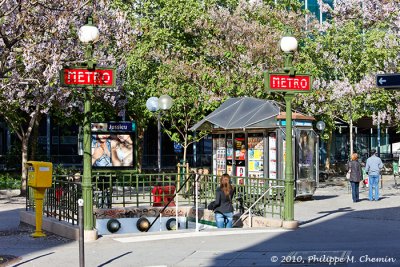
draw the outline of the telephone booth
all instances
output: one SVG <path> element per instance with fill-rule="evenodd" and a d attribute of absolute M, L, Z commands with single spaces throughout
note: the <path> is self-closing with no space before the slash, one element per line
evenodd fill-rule
<path fill-rule="evenodd" d="M 255 178 L 285 179 L 285 153 L 286 137 L 285 128 L 286 124 L 285 113 L 281 113 L 277 102 L 245 97 L 243 98 L 231 98 L 226 101 L 217 109 L 191 128 L 193 130 L 203 130 L 207 129 L 211 131 L 213 143 L 213 155 L 212 166 L 213 174 L 220 176 L 224 173 L 239 177 L 238 182 L 245 183 L 246 177 Z M 293 131 L 292 135 L 294 172 L 296 189 L 296 197 L 304 197 L 313 195 L 318 184 L 318 138 L 312 127 L 313 117 L 305 116 L 294 112 L 292 116 L 293 124 Z"/>

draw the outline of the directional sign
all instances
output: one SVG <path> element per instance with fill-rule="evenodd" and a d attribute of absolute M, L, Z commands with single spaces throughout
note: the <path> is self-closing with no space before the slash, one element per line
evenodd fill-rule
<path fill-rule="evenodd" d="M 79 67 L 73 67 L 69 68 L 63 68 L 60 72 L 60 81 L 62 86 L 79 87 L 89 86 L 104 87 L 115 87 L 115 69 L 111 68 L 97 68 L 94 70 L 89 70 L 85 68 Z"/>
<path fill-rule="evenodd" d="M 400 73 L 394 73 L 392 74 L 380 74 L 376 75 L 376 81 L 377 87 L 382 88 L 396 88 L 400 89 Z"/>
<path fill-rule="evenodd" d="M 312 87 L 312 76 L 305 74 L 300 74 L 292 76 L 285 73 L 266 73 L 265 81 L 267 90 L 271 91 L 292 92 L 303 93 L 310 92 Z"/>

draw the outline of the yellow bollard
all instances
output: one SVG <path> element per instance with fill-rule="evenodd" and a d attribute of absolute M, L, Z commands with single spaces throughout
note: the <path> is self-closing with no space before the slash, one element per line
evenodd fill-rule
<path fill-rule="evenodd" d="M 34 190 L 35 208 L 36 206 L 35 213 L 35 223 L 36 229 L 34 233 L 30 236 L 37 238 L 35 237 L 45 237 L 46 235 L 42 230 L 42 221 L 43 201 L 46 188 L 35 188 Z"/>

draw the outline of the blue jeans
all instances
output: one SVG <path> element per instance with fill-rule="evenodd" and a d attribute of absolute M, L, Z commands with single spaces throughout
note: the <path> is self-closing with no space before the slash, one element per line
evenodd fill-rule
<path fill-rule="evenodd" d="M 358 202 L 359 200 L 359 182 L 355 182 L 351 181 L 350 184 L 351 182 L 352 194 L 352 198 L 353 202 Z"/>
<path fill-rule="evenodd" d="M 230 213 L 225 213 L 223 214 L 219 213 L 215 213 L 215 217 L 217 228 L 232 228 L 233 214 L 232 212 L 228 212 Z M 225 220 L 224 218 L 224 214 L 226 218 Z"/>
<path fill-rule="evenodd" d="M 368 176 L 369 178 L 369 200 L 379 200 L 379 175 L 370 175 Z"/>

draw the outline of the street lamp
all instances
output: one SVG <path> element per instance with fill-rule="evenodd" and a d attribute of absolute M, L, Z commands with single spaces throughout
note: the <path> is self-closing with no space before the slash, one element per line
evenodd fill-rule
<path fill-rule="evenodd" d="M 320 132 L 321 130 L 321 132 L 325 129 L 326 125 L 323 121 L 319 121 L 316 123 L 316 127 Z"/>
<path fill-rule="evenodd" d="M 157 148 L 157 163 L 158 173 L 162 172 L 161 171 L 161 112 L 158 112 L 161 108 L 161 111 L 169 110 L 172 106 L 173 102 L 173 99 L 168 95 L 163 95 L 158 98 L 156 97 L 150 97 L 146 102 L 146 107 L 150 112 L 154 113 L 157 112 L 157 128 L 158 137 Z"/>
<path fill-rule="evenodd" d="M 288 29 L 287 31 L 280 41 L 280 46 L 281 50 L 285 53 L 284 72 L 289 72 L 289 75 L 295 75 L 295 69 L 292 64 L 293 59 L 294 55 L 294 52 L 297 51 L 298 43 L 296 38 L 292 36 L 291 37 L 291 33 Z"/>
<path fill-rule="evenodd" d="M 284 206 L 285 204 L 284 213 L 284 227 L 289 228 L 297 228 L 298 224 L 294 219 L 294 180 L 292 146 L 292 117 L 291 104 L 294 97 L 294 92 L 286 92 L 284 97 L 286 106 L 286 150 L 285 173 L 285 179 L 284 183 L 285 185 Z M 280 41 L 280 46 L 281 50 L 285 53 L 284 70 L 290 76 L 294 76 L 296 70 L 292 64 L 294 53 L 297 49 L 298 43 L 296 39 L 292 35 L 291 37 L 291 33 L 288 29 L 285 34 Z"/>
<path fill-rule="evenodd" d="M 93 86 L 89 86 L 84 92 L 85 97 L 84 110 L 84 123 L 83 130 L 84 134 L 83 139 L 84 146 L 83 167 L 82 190 L 84 205 L 84 230 L 93 230 L 94 225 L 93 218 L 93 209 L 92 186 L 92 181 L 91 146 L 91 130 L 90 123 L 91 101 L 91 91 L 93 90 Z M 93 50 L 94 44 L 99 38 L 99 31 L 97 27 L 93 25 L 92 17 L 88 17 L 87 24 L 81 27 L 78 32 L 79 40 L 86 45 L 85 57 L 87 64 L 87 69 L 92 70 L 95 68 L 95 62 L 93 59 Z"/>

